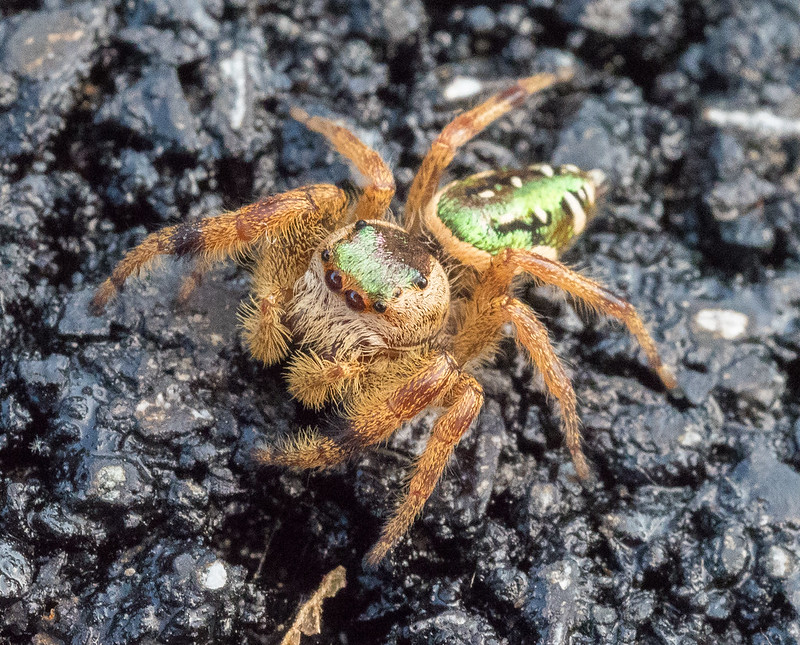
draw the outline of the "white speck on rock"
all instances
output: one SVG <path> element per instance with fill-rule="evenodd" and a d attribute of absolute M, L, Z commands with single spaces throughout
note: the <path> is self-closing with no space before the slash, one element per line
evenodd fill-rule
<path fill-rule="evenodd" d="M 466 77 L 456 76 L 444 90 L 443 94 L 445 99 L 449 101 L 454 101 L 470 97 L 481 91 L 483 84 L 477 79 Z"/>
<path fill-rule="evenodd" d="M 199 410 L 192 408 L 190 411 L 193 418 L 195 419 L 207 421 L 213 421 L 213 417 L 211 413 L 207 409 L 203 409 Z"/>
<path fill-rule="evenodd" d="M 701 434 L 694 430 L 688 430 L 680 435 L 678 440 L 681 445 L 685 447 L 692 447 L 702 444 L 703 438 Z"/>
<path fill-rule="evenodd" d="M 779 546 L 771 546 L 767 551 L 764 561 L 764 567 L 767 574 L 774 579 L 783 579 L 788 577 L 794 570 L 793 556 L 783 548 Z"/>
<path fill-rule="evenodd" d="M 229 116 L 231 128 L 234 130 L 240 129 L 244 121 L 246 114 L 247 104 L 246 100 L 247 94 L 247 74 L 245 54 L 242 50 L 237 50 L 228 58 L 221 61 L 220 66 L 221 71 L 224 76 L 231 81 L 235 89 Z"/>
<path fill-rule="evenodd" d="M 703 112 L 703 119 L 717 126 L 738 128 L 748 132 L 754 132 L 765 136 L 794 137 L 800 135 L 800 120 L 783 117 L 765 110 L 758 110 L 751 112 L 739 110 L 727 110 L 714 107 L 707 107 Z"/>
<path fill-rule="evenodd" d="M 557 585 L 563 590 L 565 590 L 573 583 L 573 573 L 572 564 L 564 561 L 561 566 L 549 572 L 547 576 L 548 581 L 552 584 Z"/>
<path fill-rule="evenodd" d="M 126 473 L 124 467 L 117 465 L 109 465 L 99 468 L 94 478 L 93 487 L 98 497 L 107 502 L 112 502 L 116 501 L 120 498 L 122 486 L 126 483 L 127 479 Z"/>
<path fill-rule="evenodd" d="M 200 582 L 203 587 L 210 590 L 217 590 L 223 587 L 227 584 L 228 578 L 227 569 L 221 560 L 215 560 L 204 568 L 199 575 Z"/>
<path fill-rule="evenodd" d="M 747 315 L 737 311 L 725 309 L 702 309 L 695 314 L 694 320 L 697 326 L 703 330 L 719 336 L 727 340 L 733 340 L 744 335 L 750 320 Z"/>

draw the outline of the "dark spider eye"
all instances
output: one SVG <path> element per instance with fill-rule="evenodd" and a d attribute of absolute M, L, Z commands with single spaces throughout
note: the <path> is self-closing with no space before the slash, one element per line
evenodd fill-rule
<path fill-rule="evenodd" d="M 329 249 L 324 249 L 321 253 L 321 258 L 323 262 L 325 262 L 329 261 L 330 257 L 331 254 Z"/>
<path fill-rule="evenodd" d="M 330 289 L 334 291 L 338 291 L 342 289 L 342 278 L 340 272 L 336 270 L 328 270 L 325 274 L 325 280 L 326 284 Z"/>
<path fill-rule="evenodd" d="M 373 303 L 373 309 L 378 313 L 383 313 L 386 311 L 387 307 L 386 303 L 382 301 L 377 301 Z"/>
<path fill-rule="evenodd" d="M 354 228 L 357 231 L 361 230 L 367 226 L 367 222 L 366 221 L 362 219 L 363 220 L 358 220 L 355 224 Z"/>
<path fill-rule="evenodd" d="M 365 304 L 361 296 L 356 292 L 352 290 L 345 291 L 345 297 L 347 305 L 352 309 L 356 311 L 363 311 L 365 308 Z"/>
<path fill-rule="evenodd" d="M 414 284 L 419 288 L 424 290 L 428 283 L 428 280 L 423 276 L 419 276 L 415 281 Z"/>

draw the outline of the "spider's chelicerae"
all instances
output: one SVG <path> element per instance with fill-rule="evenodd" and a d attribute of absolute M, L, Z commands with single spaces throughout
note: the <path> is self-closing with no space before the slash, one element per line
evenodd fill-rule
<path fill-rule="evenodd" d="M 435 487 L 454 448 L 479 413 L 483 402 L 482 387 L 470 372 L 478 362 L 492 356 L 508 322 L 561 408 L 561 425 L 578 475 L 585 479 L 590 472 L 581 447 L 575 392 L 549 341 L 547 330 L 529 307 L 513 296 L 517 276 L 523 275 L 557 287 L 627 326 L 667 388 L 675 387 L 675 378 L 664 364 L 634 307 L 602 286 L 557 262 L 557 254 L 581 231 L 592 214 L 603 174 L 567 166 L 533 165 L 523 169 L 484 172 L 439 188 L 441 177 L 459 147 L 530 95 L 560 80 L 556 75 L 541 74 L 522 80 L 473 109 L 456 117 L 433 142 L 409 190 L 402 225 L 386 218 L 396 187 L 390 170 L 380 156 L 342 126 L 293 108 L 291 116 L 325 137 L 356 170 L 361 181 L 358 188 L 318 184 L 293 189 L 232 212 L 165 228 L 152 234 L 127 254 L 94 295 L 92 310 L 98 314 L 132 274 L 142 271 L 163 254 L 195 258 L 194 271 L 185 280 L 179 297 L 185 297 L 213 262 L 245 254 L 253 258 L 252 296 L 241 312 L 245 341 L 253 356 L 266 364 L 287 360 L 287 382 L 292 395 L 311 409 L 333 404 L 344 419 L 335 431 L 307 430 L 281 445 L 261 449 L 256 456 L 262 462 L 302 469 L 330 467 L 389 437 L 400 424 L 433 405 L 444 409 L 413 469 L 406 491 L 367 560 L 377 563 L 406 532 Z"/>

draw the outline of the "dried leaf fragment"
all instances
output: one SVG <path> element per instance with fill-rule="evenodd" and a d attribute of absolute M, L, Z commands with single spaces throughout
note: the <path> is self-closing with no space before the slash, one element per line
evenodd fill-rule
<path fill-rule="evenodd" d="M 312 596 L 301 606 L 291 627 L 282 640 L 280 645 L 300 645 L 302 635 L 312 636 L 321 633 L 322 603 L 324 599 L 335 596 L 340 590 L 346 586 L 346 569 L 340 565 L 324 576 L 319 586 Z"/>

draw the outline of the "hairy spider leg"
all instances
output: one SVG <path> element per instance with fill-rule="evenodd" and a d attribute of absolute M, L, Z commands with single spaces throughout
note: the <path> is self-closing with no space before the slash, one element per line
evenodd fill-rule
<path fill-rule="evenodd" d="M 527 351 L 533 362 L 542 375 L 547 390 L 555 396 L 561 408 L 561 428 L 578 476 L 582 479 L 588 479 L 590 472 L 581 444 L 581 436 L 577 411 L 576 395 L 569 377 L 558 358 L 550 342 L 547 329 L 538 319 L 530 308 L 517 299 L 504 299 L 503 306 L 515 328 L 518 341 Z"/>
<path fill-rule="evenodd" d="M 424 356 L 422 368 L 400 385 L 379 385 L 373 392 L 363 391 L 346 415 L 349 424 L 335 438 L 323 435 L 317 430 L 306 430 L 280 446 L 262 449 L 256 453 L 256 458 L 263 462 L 300 469 L 325 468 L 338 464 L 354 454 L 389 437 L 403 421 L 411 419 L 431 405 L 442 403 L 448 408 L 435 424 L 425 449 L 414 466 L 406 494 L 384 527 L 380 538 L 368 556 L 368 562 L 374 566 L 407 531 L 431 494 L 443 471 L 455 446 L 477 416 L 483 404 L 483 390 L 476 380 L 459 369 L 453 356 L 442 351 Z"/>
<path fill-rule="evenodd" d="M 331 184 L 320 184 L 294 189 L 268 198 L 233 212 L 167 227 L 150 234 L 138 245 L 129 251 L 95 293 L 89 307 L 96 316 L 101 313 L 110 299 L 114 297 L 130 276 L 150 268 L 160 256 L 198 257 L 213 262 L 245 253 L 259 242 L 270 241 L 299 232 L 313 224 L 322 224 L 329 228 L 341 220 L 349 210 L 350 201 L 345 191 Z"/>
<path fill-rule="evenodd" d="M 243 337 L 254 357 L 268 365 L 281 361 L 290 353 L 291 333 L 285 319 L 287 306 L 294 294 L 293 286 L 306 271 L 313 252 L 331 230 L 318 221 L 309 221 L 304 228 L 285 235 L 279 244 L 263 245 L 259 248 L 255 258 L 250 300 L 241 305 L 239 315 L 243 330 Z"/>
<path fill-rule="evenodd" d="M 311 409 L 319 409 L 328 401 L 339 403 L 348 395 L 352 396 L 360 390 L 360 378 L 367 372 L 370 363 L 362 355 L 349 359 L 329 360 L 312 351 L 294 353 L 286 375 L 290 394 Z"/>
<path fill-rule="evenodd" d="M 561 289 L 602 314 L 622 322 L 637 340 L 644 351 L 651 369 L 656 372 L 666 388 L 671 390 L 677 387 L 677 381 L 671 369 L 662 362 L 655 343 L 645 327 L 634 306 L 598 283 L 569 268 L 556 260 L 547 258 L 526 249 L 504 249 L 494 258 L 491 266 L 478 289 L 486 289 L 490 292 L 499 293 L 507 291 L 515 275 L 521 270 L 541 282 Z"/>
<path fill-rule="evenodd" d="M 287 440 L 284 444 L 259 450 L 255 455 L 261 462 L 301 469 L 324 469 L 335 465 L 366 448 L 388 438 L 402 422 L 411 419 L 431 405 L 450 390 L 458 379 L 459 373 L 454 358 L 446 353 L 434 353 L 425 357 L 421 368 L 402 384 L 384 386 L 371 393 L 365 393 L 346 414 L 346 427 L 334 437 L 325 436 L 315 429 L 309 430 Z"/>
<path fill-rule="evenodd" d="M 382 219 L 390 204 L 395 191 L 395 182 L 391 171 L 379 154 L 359 140 L 350 130 L 322 117 L 311 116 L 300 108 L 292 107 L 289 112 L 294 119 L 304 124 L 307 128 L 324 136 L 339 153 L 350 162 L 353 168 L 367 184 L 360 187 L 362 191 L 359 197 L 352 220 Z"/>
<path fill-rule="evenodd" d="M 243 338 L 252 356 L 266 365 L 271 365 L 284 359 L 290 351 L 291 333 L 284 320 L 286 302 L 291 292 L 285 285 L 291 285 L 293 281 L 281 282 L 275 275 L 271 275 L 264 269 L 273 265 L 274 256 L 287 257 L 286 253 L 274 254 L 265 249 L 257 263 L 256 273 L 253 279 L 253 287 L 249 300 L 242 303 L 239 309 L 239 318 L 243 331 Z"/>
<path fill-rule="evenodd" d="M 423 225 L 422 218 L 425 209 L 436 193 L 444 171 L 453 159 L 458 148 L 470 140 L 494 121 L 522 103 L 529 95 L 542 90 L 561 80 L 568 80 L 573 72 L 565 70 L 557 75 L 543 73 L 519 80 L 513 85 L 474 108 L 458 116 L 446 126 L 433 142 L 413 180 L 405 206 L 405 227 L 409 232 L 419 233 Z"/>
<path fill-rule="evenodd" d="M 456 445 L 478 415 L 483 404 L 483 390 L 479 383 L 466 373 L 460 372 L 458 379 L 446 398 L 449 407 L 435 423 L 423 453 L 418 458 L 413 469 L 406 494 L 390 518 L 383 527 L 380 539 L 371 550 L 367 557 L 367 562 L 374 567 L 408 530 L 432 493 L 443 472 Z"/>
<path fill-rule="evenodd" d="M 493 348 L 501 333 L 502 326 L 507 322 L 513 323 L 517 339 L 543 377 L 546 390 L 557 399 L 561 412 L 561 428 L 578 475 L 582 479 L 589 478 L 590 471 L 582 450 L 575 393 L 570 380 L 552 346 L 546 328 L 527 305 L 506 294 L 498 295 L 482 290 L 467 310 L 464 320 L 454 338 L 454 354 L 458 362 L 462 365 L 484 354 L 487 348 Z"/>

